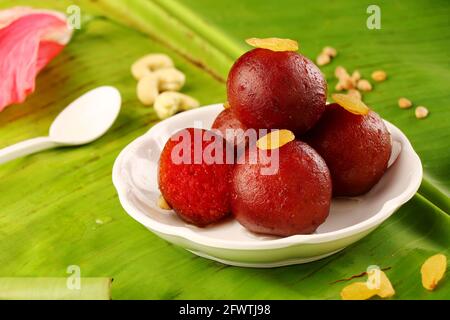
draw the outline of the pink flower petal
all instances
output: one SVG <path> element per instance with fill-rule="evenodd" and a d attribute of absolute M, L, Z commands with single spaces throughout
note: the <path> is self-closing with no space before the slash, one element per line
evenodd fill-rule
<path fill-rule="evenodd" d="M 72 31 L 68 26 L 64 17 L 61 13 L 42 10 L 36 10 L 24 7 L 19 7 L 7 10 L 0 11 L 0 111 L 10 104 L 23 102 L 27 96 L 34 91 L 36 74 L 43 68 L 63 49 L 65 44 L 69 41 Z"/>

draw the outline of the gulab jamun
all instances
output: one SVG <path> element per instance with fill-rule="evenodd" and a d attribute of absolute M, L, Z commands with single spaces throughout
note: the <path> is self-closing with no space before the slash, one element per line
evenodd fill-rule
<path fill-rule="evenodd" d="M 202 227 L 219 221 L 230 213 L 230 184 L 232 164 L 227 164 L 226 157 L 226 141 L 220 136 L 208 130 L 188 128 L 177 132 L 166 143 L 160 156 L 158 177 L 159 187 L 163 197 L 174 210 L 178 216 L 189 223 Z"/>
<path fill-rule="evenodd" d="M 367 115 L 360 115 L 349 112 L 337 104 L 328 105 L 324 114 L 316 126 L 306 135 L 305 139 L 325 160 L 332 176 L 333 192 L 334 196 L 356 196 L 366 193 L 379 181 L 386 170 L 391 153 L 391 138 L 386 126 L 378 114 L 371 110 Z"/>
<path fill-rule="evenodd" d="M 248 128 L 237 118 L 231 108 L 227 108 L 220 112 L 212 125 L 212 129 L 217 129 L 220 133 L 227 141 L 229 143 L 233 145 L 238 146 L 245 142 L 245 133 Z"/>
<path fill-rule="evenodd" d="M 327 90 L 327 85 L 321 72 L 315 64 L 301 54 L 291 51 L 273 51 L 268 49 L 256 48 L 242 55 L 234 64 L 229 73 L 227 81 L 227 92 L 228 102 L 239 120 L 248 127 L 258 129 L 288 129 L 297 134 L 302 134 L 312 127 L 319 119 L 325 109 Z"/>
<path fill-rule="evenodd" d="M 248 159 L 257 156 L 257 160 L 253 164 L 248 160 L 238 162 L 234 167 L 232 174 L 231 191 L 231 203 L 232 211 L 237 220 L 247 229 L 254 232 L 279 236 L 288 236 L 298 234 L 309 234 L 314 232 L 320 224 L 324 222 L 329 213 L 332 191 L 330 174 L 325 162 L 316 151 L 304 142 L 294 140 L 277 149 L 278 156 L 274 157 L 274 150 L 261 150 L 257 148 L 249 148 L 244 156 Z M 271 174 L 263 174 L 262 168 L 269 166 L 271 161 L 278 161 L 278 169 Z"/>

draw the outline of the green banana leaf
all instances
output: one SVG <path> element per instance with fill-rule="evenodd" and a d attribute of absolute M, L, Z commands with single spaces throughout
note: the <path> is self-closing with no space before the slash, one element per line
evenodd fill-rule
<path fill-rule="evenodd" d="M 72 279 L 60 278 L 19 277 L 9 278 L 0 278 L 0 299 L 18 300 L 22 300 L 26 299 L 31 300 L 109 300 L 111 291 L 111 278 L 79 278 L 76 283 L 71 283 Z"/>
<path fill-rule="evenodd" d="M 64 51 L 38 76 L 36 91 L 22 104 L 9 107 L 0 114 L 0 148 L 24 139 L 46 134 L 50 123 L 62 108 L 82 93 L 99 85 L 115 85 L 124 96 L 121 114 L 111 130 L 99 140 L 83 147 L 52 150 L 13 161 L 0 167 L 0 277 L 65 277 L 68 265 L 79 265 L 82 277 L 114 278 L 111 295 L 113 299 L 193 299 L 197 298 L 292 299 L 339 299 L 339 291 L 350 282 L 338 281 L 359 274 L 374 263 L 385 269 L 397 292 L 393 299 L 444 299 L 450 297 L 450 285 L 447 278 L 433 293 L 423 289 L 420 280 L 420 266 L 427 257 L 439 252 L 450 256 L 450 132 L 449 127 L 450 75 L 448 18 L 450 10 L 449 1 L 378 1 L 382 17 L 381 30 L 368 30 L 366 25 L 368 1 L 218 1 L 196 0 L 186 1 L 164 0 L 83 0 L 74 2 L 81 7 L 83 24 Z M 425 176 L 418 194 L 370 235 L 339 253 L 325 259 L 308 264 L 272 269 L 250 269 L 227 266 L 195 256 L 158 238 L 128 216 L 121 208 L 111 181 L 112 165 L 119 152 L 131 141 L 148 130 L 158 120 L 153 110 L 139 104 L 135 92 L 136 83 L 130 74 L 130 65 L 140 56 L 150 52 L 168 53 L 188 78 L 183 92 L 198 98 L 204 105 L 225 100 L 224 80 L 233 60 L 248 48 L 242 40 L 253 36 L 274 36 L 298 39 L 302 53 L 313 59 L 326 44 L 336 47 L 340 53 L 331 64 L 322 68 L 328 80 L 331 93 L 336 83 L 332 72 L 337 65 L 359 70 L 367 78 L 376 68 L 388 72 L 388 80 L 374 86 L 374 91 L 364 95 L 365 101 L 375 110 L 406 133 L 423 161 Z M 74 1 L 28 0 L 0 0 L 0 8 L 23 5 L 64 10 Z M 420 121 L 415 118 L 413 109 L 401 110 L 395 105 L 402 95 L 430 109 L 430 117 Z"/>

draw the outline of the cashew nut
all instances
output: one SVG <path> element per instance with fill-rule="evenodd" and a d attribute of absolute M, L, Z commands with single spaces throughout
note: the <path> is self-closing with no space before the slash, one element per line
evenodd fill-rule
<path fill-rule="evenodd" d="M 172 59 L 168 56 L 164 54 L 149 54 L 142 57 L 135 62 L 133 64 L 131 68 L 131 72 L 135 79 L 139 80 L 145 75 L 156 70 L 163 68 L 170 68 L 174 66 Z"/>
<path fill-rule="evenodd" d="M 173 68 L 165 68 L 163 69 L 159 69 L 154 72 L 150 72 L 145 75 L 138 81 L 137 90 L 137 95 L 139 100 L 145 105 L 151 105 L 160 91 L 176 91 L 180 89 L 184 85 L 185 79 L 185 75 L 177 69 Z"/>
<path fill-rule="evenodd" d="M 153 74 L 157 77 L 158 81 L 158 87 L 160 91 L 176 91 L 180 90 L 183 86 L 185 82 L 185 75 L 180 71 L 174 68 L 166 68 L 162 69 L 154 70 Z"/>
<path fill-rule="evenodd" d="M 149 73 L 143 77 L 138 81 L 137 88 L 137 96 L 140 102 L 145 105 L 152 105 L 154 102 L 159 93 L 158 88 L 158 81 L 156 77 L 153 73 Z"/>
<path fill-rule="evenodd" d="M 187 110 L 199 107 L 199 102 L 195 99 L 187 95 L 177 92 L 171 91 L 167 91 L 158 95 L 154 103 L 154 108 L 157 114 L 160 119 L 165 119 L 173 115 L 177 112 L 181 110 Z"/>
<path fill-rule="evenodd" d="M 150 54 L 141 58 L 134 63 L 131 68 L 132 75 L 138 80 L 137 91 L 138 99 L 145 105 L 150 105 L 154 103 L 154 107 L 157 114 L 161 119 L 167 118 L 179 111 L 194 108 L 199 106 L 198 101 L 189 96 L 176 92 L 182 88 L 185 82 L 185 75 L 180 71 L 174 68 L 174 64 L 170 57 L 164 54 Z M 160 95 L 160 91 L 166 91 Z"/>

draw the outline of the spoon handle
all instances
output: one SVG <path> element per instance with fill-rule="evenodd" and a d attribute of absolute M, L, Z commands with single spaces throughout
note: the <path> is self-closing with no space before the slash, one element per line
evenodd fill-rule
<path fill-rule="evenodd" d="M 17 158 L 24 156 L 47 149 L 49 149 L 58 146 L 58 144 L 54 142 L 48 137 L 36 137 L 38 138 L 29 139 L 7 147 L 0 150 L 0 164 L 4 163 Z"/>

